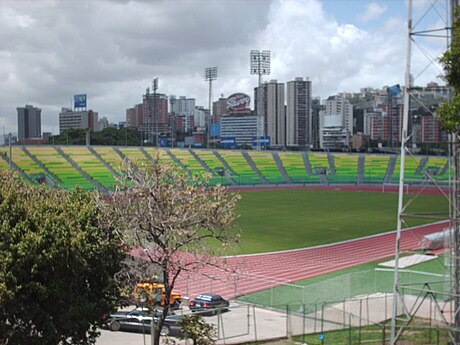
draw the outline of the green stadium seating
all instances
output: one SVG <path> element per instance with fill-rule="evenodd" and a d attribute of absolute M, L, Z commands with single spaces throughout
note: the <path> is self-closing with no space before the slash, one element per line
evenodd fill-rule
<path fill-rule="evenodd" d="M 78 185 L 87 190 L 92 190 L 96 187 L 74 168 L 64 157 L 60 155 L 54 147 L 38 146 L 33 147 L 29 146 L 27 150 L 62 181 L 62 187 L 66 189 L 70 189 Z"/>
<path fill-rule="evenodd" d="M 141 168 L 150 165 L 151 163 L 148 159 L 140 149 L 136 147 L 127 147 L 125 148 L 119 148 L 120 152 L 130 161 L 135 165 Z"/>
<path fill-rule="evenodd" d="M 449 172 L 449 167 L 447 166 L 448 162 L 448 158 L 446 157 L 430 156 L 426 165 L 425 170 L 429 168 L 433 168 L 438 169 L 438 175 L 434 176 L 433 175 L 434 181 L 435 180 L 440 183 L 448 183 L 449 179 L 449 175 L 453 177 L 454 175 L 454 170 L 453 166 L 450 167 L 450 171 Z M 445 173 L 444 171 L 445 168 Z"/>
<path fill-rule="evenodd" d="M 189 150 L 175 148 L 170 151 L 175 159 L 171 157 L 166 149 L 144 147 L 152 158 L 179 168 L 183 166 L 193 174 L 209 174 L 208 170 L 203 164 L 207 165 L 213 172 L 210 184 L 259 184 L 264 183 L 256 171 L 246 159 L 242 151 L 232 150 L 217 151 L 230 168 L 229 170 L 213 151 L 204 149 L 196 149 L 193 155 Z M 328 179 L 329 183 L 356 183 L 358 176 L 359 154 L 333 153 L 335 172 L 331 168 L 327 153 L 309 152 L 308 157 L 312 170 L 312 174 L 307 173 L 302 152 L 278 152 L 281 163 L 292 182 L 305 184 L 320 183 L 320 176 L 315 174 L 315 168 L 328 168 Z M 47 177 L 63 188 L 72 188 L 77 184 L 90 191 L 96 187 L 77 170 L 52 146 L 27 146 L 28 151 L 45 165 L 48 170 L 62 180 L 62 185 L 52 176 Z M 85 172 L 93 179 L 108 189 L 114 186 L 115 179 L 110 169 L 93 154 L 91 150 L 84 146 L 61 146 L 63 153 L 68 156 Z M 426 169 L 437 168 L 438 174 L 433 178 L 443 184 L 449 181 L 449 171 L 444 171 L 448 161 L 447 157 L 430 156 L 422 170 L 419 168 L 426 157 L 406 155 L 405 184 L 419 184 L 424 181 Z M 246 151 L 259 172 L 273 185 L 287 182 L 277 165 L 272 153 L 268 151 Z M 364 174 L 363 183 L 383 183 L 387 173 L 391 155 L 365 154 L 364 159 Z M 43 169 L 18 146 L 13 146 L 13 161 L 35 182 L 35 175 L 46 175 L 47 171 Z M 103 146 L 94 146 L 93 150 L 115 170 L 120 171 L 123 160 L 113 147 Z M 123 147 L 117 149 L 135 164 L 145 163 L 150 164 L 150 160 L 145 156 L 140 147 Z M 390 183 L 397 183 L 399 179 L 400 157 L 396 157 L 394 172 Z M 0 158 L 0 169 L 9 169 L 8 163 Z M 9 147 L 0 147 L 0 152 L 9 155 Z M 226 170 L 226 176 L 219 176 L 220 169 Z"/>
<path fill-rule="evenodd" d="M 9 165 L 4 159 L 0 157 L 0 169 L 5 170 L 9 170 Z M 6 154 L 5 155 L 9 156 L 9 149 L 6 147 L 0 147 L 0 155 Z"/>
<path fill-rule="evenodd" d="M 93 155 L 87 147 L 83 146 L 79 147 L 72 146 L 70 147 L 62 147 L 63 152 L 69 156 L 76 164 L 92 178 L 108 189 L 114 188 L 115 184 L 115 179 L 112 173 L 97 157 Z"/>
<path fill-rule="evenodd" d="M 150 154 L 154 159 L 158 159 L 159 162 L 165 163 L 175 167 L 180 168 L 180 167 L 171 157 L 167 152 L 165 149 L 157 149 L 153 148 L 155 149 L 149 149 L 149 151 L 148 151 Z"/>
<path fill-rule="evenodd" d="M 263 183 L 257 174 L 251 167 L 241 152 L 242 151 L 222 150 L 219 153 L 227 163 L 235 172 L 239 176 L 231 177 L 239 184 L 258 184 Z"/>
<path fill-rule="evenodd" d="M 278 168 L 271 152 L 255 151 L 248 151 L 249 156 L 251 157 L 255 164 L 258 169 L 265 178 L 271 183 L 276 183 L 274 184 L 283 183 L 287 182 L 281 173 Z"/>
<path fill-rule="evenodd" d="M 383 183 L 387 172 L 390 160 L 390 156 L 384 155 L 365 155 L 365 160 L 364 183 Z"/>
<path fill-rule="evenodd" d="M 201 175 L 207 172 L 207 171 L 195 157 L 186 149 L 171 149 L 170 152 L 194 175 Z"/>
<path fill-rule="evenodd" d="M 358 176 L 358 167 L 359 155 L 345 154 L 334 154 L 334 164 L 336 169 L 335 174 L 329 174 L 328 177 L 329 182 L 334 183 L 356 183 Z"/>
<path fill-rule="evenodd" d="M 326 168 L 329 175 L 331 172 L 331 170 L 327 154 L 318 153 L 314 153 L 310 152 L 308 155 L 308 159 L 309 159 L 312 170 L 312 173 L 315 174 L 315 169 L 318 168 Z"/>
<path fill-rule="evenodd" d="M 420 165 L 423 160 L 423 156 L 412 156 L 406 154 L 405 158 L 404 181 L 405 184 L 410 184 L 419 183 L 424 179 L 424 175 L 416 173 Z M 399 183 L 400 172 L 401 164 L 401 156 L 397 156 L 396 162 L 394 171 L 392 179 L 392 183 Z"/>
<path fill-rule="evenodd" d="M 123 160 L 120 156 L 112 147 L 106 146 L 93 146 L 93 149 L 116 171 L 120 171 L 122 170 Z"/>
<path fill-rule="evenodd" d="M 306 170 L 304 161 L 302 153 L 292 152 L 279 152 L 278 154 L 286 172 L 294 183 L 319 183 L 320 179 L 319 176 L 313 175 L 309 175 Z"/>
<path fill-rule="evenodd" d="M 217 172 L 221 169 L 225 169 L 225 167 L 212 151 L 208 150 L 203 150 L 196 149 L 198 150 L 194 150 L 195 154 L 213 171 L 215 176 L 211 178 L 211 183 L 216 184 L 214 183 L 219 183 L 223 185 L 228 185 L 231 183 L 226 176 L 219 176 Z"/>
<path fill-rule="evenodd" d="M 32 174 L 45 174 L 45 171 L 36 163 L 19 147 L 13 147 L 12 152 L 13 158 L 13 162 L 21 168 L 25 173 L 29 175 Z"/>

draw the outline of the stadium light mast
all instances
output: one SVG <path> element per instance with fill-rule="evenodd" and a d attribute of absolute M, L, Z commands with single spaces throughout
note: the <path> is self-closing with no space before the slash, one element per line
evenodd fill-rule
<path fill-rule="evenodd" d="M 204 74 L 205 80 L 205 81 L 209 82 L 209 121 L 206 121 L 207 137 L 207 147 L 209 148 L 210 139 L 210 135 L 212 116 L 212 81 L 216 80 L 218 76 L 218 67 L 214 66 L 216 67 L 211 67 L 205 68 Z"/>
<path fill-rule="evenodd" d="M 262 83 L 262 75 L 270 75 L 270 50 L 264 50 L 262 51 L 258 50 L 251 50 L 250 55 L 250 73 L 253 74 L 258 75 L 258 80 L 257 103 L 257 141 L 257 150 L 261 150 L 260 139 L 261 135 L 260 130 L 260 126 L 264 123 L 263 119 L 261 115 L 261 99 L 262 93 L 261 89 Z"/>

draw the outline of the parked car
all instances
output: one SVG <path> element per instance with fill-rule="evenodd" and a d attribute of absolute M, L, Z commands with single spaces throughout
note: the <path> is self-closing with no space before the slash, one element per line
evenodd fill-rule
<path fill-rule="evenodd" d="M 201 311 L 207 311 L 214 312 L 219 311 L 228 310 L 229 305 L 229 301 L 224 299 L 224 298 L 216 294 L 206 293 L 197 295 L 195 299 L 191 300 L 189 304 L 189 307 L 192 312 Z"/>
<path fill-rule="evenodd" d="M 150 334 L 150 330 L 152 319 L 158 320 L 158 317 L 152 317 L 151 311 L 146 308 L 137 308 L 133 310 L 124 312 L 118 312 L 110 314 L 110 318 L 108 324 L 108 328 L 113 331 L 127 330 L 138 331 L 143 331 Z M 181 327 L 180 323 L 184 317 L 180 315 L 168 315 L 163 324 L 160 334 L 163 335 L 179 335 L 181 332 Z"/>

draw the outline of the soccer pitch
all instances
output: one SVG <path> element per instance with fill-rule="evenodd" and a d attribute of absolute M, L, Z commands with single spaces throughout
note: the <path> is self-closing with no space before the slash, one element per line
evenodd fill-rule
<path fill-rule="evenodd" d="M 239 216 L 236 225 L 241 231 L 241 240 L 240 247 L 233 254 L 245 254 L 266 252 L 300 248 L 337 242 L 380 233 L 396 229 L 397 221 L 397 205 L 398 197 L 397 193 L 359 192 L 324 190 L 292 189 L 288 190 L 247 192 L 240 193 L 242 197 L 238 205 L 237 212 Z M 448 205 L 447 199 L 439 195 L 419 195 L 406 212 L 425 212 L 446 213 L 447 219 Z M 408 226 L 414 226 L 433 222 L 438 219 L 416 218 L 407 218 Z M 406 195 L 406 200 L 415 196 Z"/>

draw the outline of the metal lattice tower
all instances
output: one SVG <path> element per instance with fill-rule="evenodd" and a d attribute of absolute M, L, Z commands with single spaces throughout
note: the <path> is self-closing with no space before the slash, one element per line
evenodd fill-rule
<path fill-rule="evenodd" d="M 400 280 L 399 269 L 401 234 L 402 227 L 407 227 L 407 207 L 413 200 L 406 201 L 404 197 L 405 171 L 406 155 L 413 155 L 409 146 L 412 135 L 409 131 L 409 118 L 411 107 L 411 102 L 415 102 L 418 106 L 424 107 L 424 104 L 416 96 L 413 85 L 415 81 L 412 73 L 413 45 L 426 58 L 427 64 L 416 77 L 423 75 L 429 67 L 436 69 L 440 75 L 444 74 L 437 65 L 439 56 L 433 56 L 423 45 L 427 40 L 442 39 L 448 49 L 451 36 L 450 32 L 453 12 L 458 5 L 459 0 L 436 0 L 430 1 L 427 10 L 414 21 L 412 0 L 409 0 L 408 30 L 404 101 L 403 125 L 401 131 L 401 148 L 397 232 L 395 250 L 395 262 L 393 300 L 391 327 L 391 344 L 397 344 L 406 329 L 410 325 L 423 302 L 427 299 L 433 300 L 437 311 L 442 315 L 442 320 L 448 332 L 451 344 L 460 345 L 460 288 L 459 284 L 460 272 L 459 232 L 460 228 L 460 163 L 460 152 L 458 146 L 459 140 L 458 135 L 450 135 L 449 140 L 449 160 L 453 165 L 454 177 L 450 179 L 449 192 L 445 192 L 437 183 L 435 178 L 426 172 L 426 182 L 436 186 L 449 201 L 449 213 L 450 225 L 449 229 L 453 229 L 451 242 L 453 262 L 450 266 L 454 268 L 450 275 L 450 283 L 451 288 L 448 294 L 438 291 L 428 282 L 423 283 L 418 287 L 412 286 L 407 288 Z M 405 288 L 418 294 L 414 307 L 410 308 L 406 305 L 403 292 Z M 448 301 L 453 301 L 451 317 L 445 316 L 442 304 L 437 298 L 441 295 Z M 439 28 L 423 27 L 423 20 L 431 15 L 435 15 L 439 23 Z M 402 317 L 398 311 L 398 305 L 402 305 Z M 431 110 L 427 109 L 436 119 L 438 115 Z M 418 216 L 412 212 L 411 217 Z"/>

